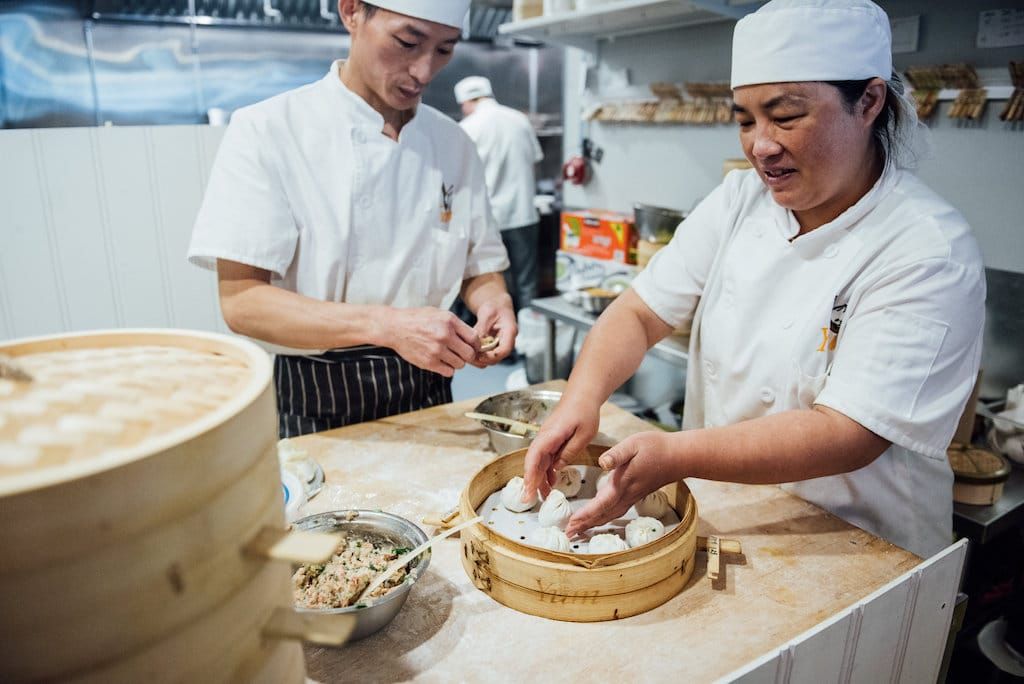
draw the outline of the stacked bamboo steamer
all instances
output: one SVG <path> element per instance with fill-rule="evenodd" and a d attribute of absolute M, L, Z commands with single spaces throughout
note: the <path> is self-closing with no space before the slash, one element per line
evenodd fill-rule
<path fill-rule="evenodd" d="M 301 644 L 263 636 L 275 610 L 291 604 L 290 567 L 246 552 L 246 544 L 267 527 L 284 528 L 283 502 L 276 455 L 276 413 L 268 355 L 251 343 L 218 335 L 169 331 L 121 331 L 40 338 L 0 345 L 10 362 L 0 384 L 0 680 L 147 681 L 304 681 Z M 21 370 L 32 380 L 15 380 Z"/>
<path fill-rule="evenodd" d="M 684 481 L 679 481 L 664 489 L 682 522 L 662 537 L 641 547 L 604 555 L 580 555 L 546 550 L 518 543 L 480 524 L 464 529 L 461 534 L 463 567 L 475 586 L 506 606 L 533 615 L 564 621 L 588 622 L 618 619 L 646 612 L 669 600 L 681 591 L 692 574 L 698 541 L 696 503 Z M 511 477 L 523 475 L 526 448 L 497 458 L 479 471 L 460 496 L 459 515 L 464 521 L 476 517 L 478 509 L 491 493 L 503 487 Z M 598 466 L 598 457 L 608 448 L 592 445 L 574 459 L 576 465 Z"/>

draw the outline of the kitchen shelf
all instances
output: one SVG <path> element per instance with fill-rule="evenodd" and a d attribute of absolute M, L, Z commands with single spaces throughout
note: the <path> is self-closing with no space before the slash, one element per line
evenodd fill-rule
<path fill-rule="evenodd" d="M 503 24 L 498 29 L 500 35 L 554 43 L 593 50 L 598 40 L 658 31 L 666 29 L 705 24 L 737 19 L 759 7 L 759 0 L 742 0 L 731 2 L 727 0 L 617 0 L 590 8 Z"/>

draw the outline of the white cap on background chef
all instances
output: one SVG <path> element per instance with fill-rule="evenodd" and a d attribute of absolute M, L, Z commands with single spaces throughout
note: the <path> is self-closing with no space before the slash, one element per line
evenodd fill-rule
<path fill-rule="evenodd" d="M 461 105 L 467 102 L 481 98 L 493 98 L 494 94 L 490 80 L 482 76 L 468 76 L 459 81 L 454 88 L 454 92 L 457 103 Z"/>
<path fill-rule="evenodd" d="M 558 406 L 531 446 L 526 459 L 526 488 L 546 491 L 556 471 L 595 436 L 601 403 L 637 369 L 645 350 L 677 328 L 691 331 L 683 432 L 639 432 L 603 454 L 600 465 L 613 471 L 609 484 L 568 523 L 570 534 L 621 516 L 636 500 L 664 484 L 688 477 L 747 483 L 779 483 L 850 522 L 925 557 L 952 541 L 952 476 L 945 452 L 975 381 L 980 359 L 986 287 L 979 250 L 964 218 L 907 170 L 917 161 L 920 128 L 892 70 L 890 28 L 885 12 L 868 0 L 774 0 L 736 24 L 733 47 L 733 101 L 740 142 L 754 169 L 732 172 L 686 219 L 684 225 L 601 317 L 589 335 Z"/>
<path fill-rule="evenodd" d="M 451 401 L 450 377 L 467 363 L 482 366 L 497 363 L 512 350 L 516 333 L 515 316 L 501 273 L 509 263 L 487 199 L 483 170 L 472 142 L 453 120 L 421 102 L 423 91 L 450 59 L 462 32 L 470 0 L 340 0 L 339 13 L 352 41 L 348 59 L 336 61 L 322 80 L 236 111 L 221 143 L 188 251 L 191 262 L 218 271 L 222 312 L 231 329 L 277 347 L 275 374 L 281 437 L 328 429 Z M 459 294 L 479 319 L 472 329 L 447 310 Z M 492 352 L 481 352 L 484 336 L 497 336 L 500 345 Z"/>

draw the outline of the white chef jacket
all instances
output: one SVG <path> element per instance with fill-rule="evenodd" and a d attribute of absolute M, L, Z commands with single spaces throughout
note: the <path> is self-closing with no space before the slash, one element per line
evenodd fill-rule
<path fill-rule="evenodd" d="M 449 308 L 465 279 L 508 268 L 507 255 L 489 207 L 482 166 L 473 143 L 452 119 L 421 103 L 395 141 L 382 134 L 384 117 L 342 83 L 337 72 L 343 62 L 337 60 L 323 79 L 235 112 L 218 151 L 204 200 L 196 221 L 188 254 L 190 262 L 213 269 L 219 257 L 272 271 L 272 284 L 321 301 Z"/>
<path fill-rule="evenodd" d="M 945 453 L 976 378 L 981 355 L 985 289 L 983 265 L 977 245 L 964 218 L 910 172 L 887 168 L 875 186 L 857 203 L 828 224 L 801 236 L 793 213 L 777 205 L 754 171 L 734 171 L 697 207 L 631 285 L 656 314 L 673 328 L 692 328 L 684 422 L 686 428 L 720 426 L 786 410 L 829 406 L 893 443 L 877 460 L 855 472 L 784 485 L 788 490 L 865 529 L 925 558 L 952 542 L 952 473 Z"/>
<path fill-rule="evenodd" d="M 490 200 L 499 227 L 503 230 L 527 226 L 538 222 L 539 216 L 534 204 L 535 188 L 534 164 L 543 159 L 543 153 L 529 118 L 520 112 L 488 98 L 480 101 L 473 113 L 464 118 L 460 124 L 473 140 L 483 161 Z"/>

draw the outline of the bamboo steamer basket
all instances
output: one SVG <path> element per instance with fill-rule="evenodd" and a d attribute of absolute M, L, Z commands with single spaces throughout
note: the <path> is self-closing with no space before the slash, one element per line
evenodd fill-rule
<path fill-rule="evenodd" d="M 692 575 L 698 540 L 696 503 L 684 481 L 663 488 L 682 522 L 652 543 L 624 551 L 601 555 L 562 553 L 525 545 L 495 532 L 482 523 L 462 530 L 462 564 L 474 585 L 502 604 L 525 613 L 563 621 L 588 622 L 623 618 L 642 613 L 666 602 L 681 591 Z M 524 472 L 525 448 L 496 459 L 480 470 L 461 493 L 458 516 L 466 521 L 476 516 L 478 508 L 490 494 L 504 486 L 509 479 Z M 592 445 L 577 456 L 574 465 L 598 466 L 598 457 L 608 448 Z"/>
<path fill-rule="evenodd" d="M 253 540 L 270 528 L 285 529 L 283 502 L 276 452 L 276 411 L 269 357 L 246 340 L 196 332 L 127 330 L 38 338 L 0 344 L 0 352 L 34 379 L 29 383 L 0 379 L 0 613 L 0 680 L 169 681 L 229 681 L 242 674 L 251 681 L 302 682 L 305 674 L 299 643 L 266 639 L 261 634 L 276 610 L 292 606 L 289 565 L 270 562 Z"/>
<path fill-rule="evenodd" d="M 1008 462 L 1002 455 L 986 449 L 982 449 L 959 443 L 953 443 L 946 452 L 954 475 L 953 501 L 958 503 L 974 505 L 991 505 L 1001 498 L 1004 486 L 1011 473 L 1011 468 Z"/>

